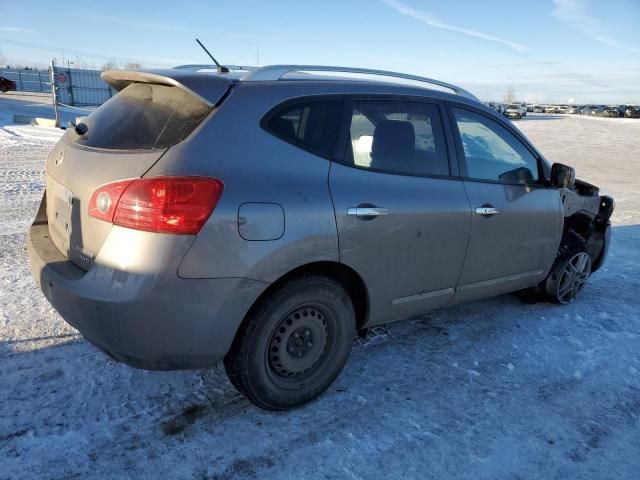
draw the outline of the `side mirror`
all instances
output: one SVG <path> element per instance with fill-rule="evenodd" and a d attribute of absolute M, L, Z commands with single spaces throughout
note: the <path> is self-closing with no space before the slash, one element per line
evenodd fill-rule
<path fill-rule="evenodd" d="M 554 163 L 551 169 L 550 182 L 551 186 L 559 188 L 564 188 L 573 186 L 575 179 L 575 169 L 566 165 L 558 163 Z"/>

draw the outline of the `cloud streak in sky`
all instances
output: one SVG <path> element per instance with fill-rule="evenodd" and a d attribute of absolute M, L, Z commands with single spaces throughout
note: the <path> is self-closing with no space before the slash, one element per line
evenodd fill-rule
<path fill-rule="evenodd" d="M 380 1 L 402 14 L 413 18 L 422 22 L 428 26 L 451 31 L 483 40 L 497 43 L 505 45 L 518 52 L 522 52 L 527 49 L 524 45 L 497 37 L 478 31 L 450 24 L 442 21 L 433 15 L 427 12 L 417 10 L 397 0 L 380 0 Z"/>
<path fill-rule="evenodd" d="M 21 33 L 32 33 L 35 31 L 33 30 L 20 27 L 4 26 L 0 26 L 0 32 Z"/>
<path fill-rule="evenodd" d="M 173 23 L 163 23 L 151 21 L 133 19 L 102 15 L 95 15 L 91 17 L 97 20 L 118 24 L 127 27 L 140 28 L 154 30 L 178 31 L 183 32 L 192 32 L 193 28 L 186 27 Z"/>
<path fill-rule="evenodd" d="M 586 6 L 586 2 L 582 0 L 553 0 L 555 8 L 551 14 L 557 19 L 566 23 L 595 40 L 605 45 L 632 53 L 640 54 L 640 48 L 623 44 L 606 34 L 606 30 L 599 19 L 588 13 Z"/>

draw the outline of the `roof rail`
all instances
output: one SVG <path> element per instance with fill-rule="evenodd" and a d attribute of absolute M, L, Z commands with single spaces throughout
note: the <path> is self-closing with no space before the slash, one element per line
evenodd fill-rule
<path fill-rule="evenodd" d="M 173 69 L 188 70 L 192 71 L 207 70 L 216 70 L 219 68 L 215 65 L 207 64 L 187 64 L 173 67 Z M 251 71 L 256 69 L 257 67 L 250 66 L 234 65 L 222 65 L 232 71 Z"/>
<path fill-rule="evenodd" d="M 434 79 L 407 74 L 397 72 L 360 68 L 328 66 L 308 65 L 274 65 L 256 68 L 250 71 L 241 78 L 242 81 L 272 81 L 279 80 L 288 73 L 295 72 L 324 72 L 347 73 L 366 74 L 397 78 L 415 81 L 447 88 L 456 94 L 474 100 L 479 101 L 477 97 L 461 87 Z"/>

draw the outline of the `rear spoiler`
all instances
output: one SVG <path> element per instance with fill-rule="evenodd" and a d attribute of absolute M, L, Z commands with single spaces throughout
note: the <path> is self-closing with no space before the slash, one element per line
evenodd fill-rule
<path fill-rule="evenodd" d="M 234 82 L 234 80 L 214 75 L 186 70 L 165 69 L 140 71 L 110 70 L 102 72 L 101 78 L 118 91 L 123 89 L 132 83 L 146 83 L 177 87 L 198 98 L 212 108 L 216 104 Z"/>

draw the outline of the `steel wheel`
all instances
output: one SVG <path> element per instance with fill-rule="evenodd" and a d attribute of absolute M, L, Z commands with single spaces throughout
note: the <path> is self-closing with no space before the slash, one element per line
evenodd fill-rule
<path fill-rule="evenodd" d="M 318 275 L 307 275 L 299 277 L 293 277 L 272 291 L 258 303 L 245 321 L 225 359 L 225 367 L 231 383 L 259 407 L 275 410 L 289 409 L 310 401 L 326 390 L 340 373 L 348 358 L 356 331 L 355 313 L 351 299 L 342 285 L 332 278 Z"/>
<path fill-rule="evenodd" d="M 583 288 L 590 275 L 592 262 L 590 256 L 585 252 L 581 252 L 574 255 L 570 258 L 561 272 L 557 284 L 556 297 L 560 303 L 565 304 L 573 302 L 578 294 Z"/>
<path fill-rule="evenodd" d="M 275 376 L 274 380 L 284 386 L 291 380 L 297 382 L 313 374 L 317 366 L 321 364 L 321 360 L 326 351 L 326 347 L 329 342 L 330 328 L 326 315 L 317 307 L 309 305 L 298 307 L 287 315 L 279 322 L 270 339 L 267 364 L 271 375 Z"/>

